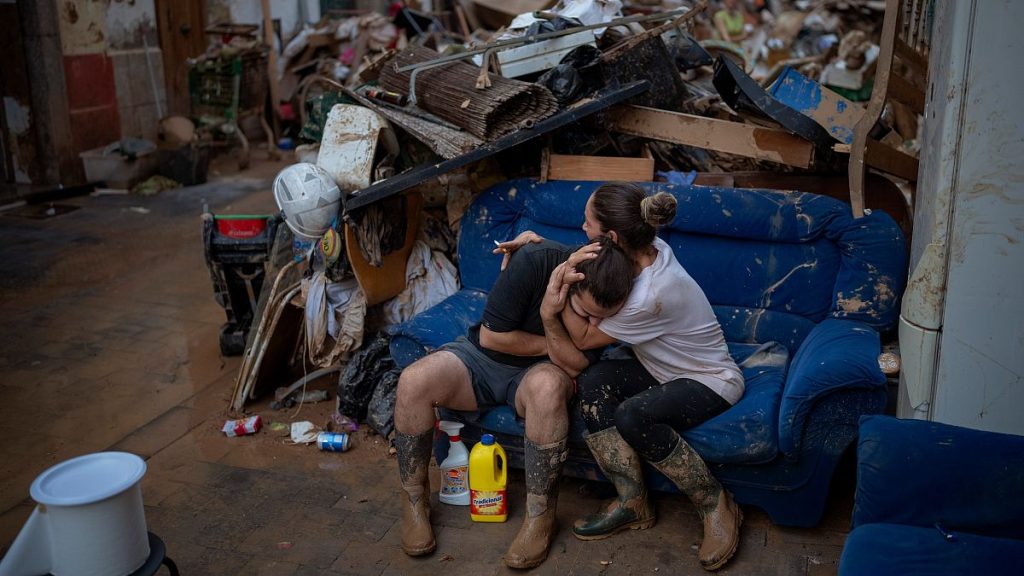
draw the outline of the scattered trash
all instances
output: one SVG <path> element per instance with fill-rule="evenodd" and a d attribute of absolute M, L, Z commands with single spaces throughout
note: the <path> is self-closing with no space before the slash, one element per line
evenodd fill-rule
<path fill-rule="evenodd" d="M 339 432 L 320 432 L 316 437 L 316 442 L 318 447 L 321 451 L 344 452 L 348 450 L 350 446 L 350 437 L 348 434 Z"/>
<path fill-rule="evenodd" d="M 290 437 L 292 442 L 296 444 L 309 444 L 317 441 L 318 431 L 313 423 L 308 421 L 301 421 L 299 422 L 292 422 L 290 430 Z"/>
<path fill-rule="evenodd" d="M 611 565 L 612 563 L 612 561 L 608 560 L 601 560 L 600 563 L 601 565 L 606 566 Z"/>
<path fill-rule="evenodd" d="M 131 190 L 132 193 L 143 196 L 150 196 L 155 195 L 163 191 L 182 187 L 182 184 L 170 178 L 159 175 L 155 175 L 136 185 Z"/>
<path fill-rule="evenodd" d="M 257 415 L 245 419 L 229 420 L 223 425 L 222 430 L 228 437 L 234 437 L 254 434 L 259 431 L 262 425 L 261 416 Z"/>
<path fill-rule="evenodd" d="M 275 432 L 290 432 L 290 424 L 282 422 L 274 422 L 268 425 L 269 429 Z"/>
<path fill-rule="evenodd" d="M 151 212 L 148 208 L 133 206 L 135 207 L 131 207 L 127 208 L 128 211 L 140 214 L 148 214 Z"/>
<path fill-rule="evenodd" d="M 281 550 L 287 550 L 292 548 L 294 544 L 292 542 L 286 541 L 281 541 L 276 544 L 276 547 Z"/>
<path fill-rule="evenodd" d="M 336 411 L 331 414 L 328 424 L 328 429 L 331 431 L 338 431 L 347 433 L 351 433 L 358 430 L 359 426 L 357 422 L 344 415 Z"/>

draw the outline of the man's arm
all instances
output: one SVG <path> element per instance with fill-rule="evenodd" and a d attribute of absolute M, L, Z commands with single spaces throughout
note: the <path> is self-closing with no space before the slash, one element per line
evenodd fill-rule
<path fill-rule="evenodd" d="M 504 332 L 495 332 L 481 325 L 479 335 L 481 347 L 494 351 L 517 356 L 547 356 L 547 349 L 545 336 L 534 334 L 519 330 Z"/>
<path fill-rule="evenodd" d="M 561 319 L 564 326 L 575 346 L 581 350 L 588 350 L 600 348 L 616 343 L 617 340 L 601 331 L 598 325 L 592 324 L 588 319 L 581 316 L 574 311 L 571 306 L 566 306 L 561 313 Z"/>
<path fill-rule="evenodd" d="M 541 317 L 543 322 L 548 356 L 554 364 L 563 369 L 569 376 L 574 378 L 589 365 L 589 360 L 574 344 L 561 319 L 561 311 L 565 308 L 569 286 L 564 280 L 568 265 L 564 263 L 555 268 L 550 278 L 540 310 Z"/>

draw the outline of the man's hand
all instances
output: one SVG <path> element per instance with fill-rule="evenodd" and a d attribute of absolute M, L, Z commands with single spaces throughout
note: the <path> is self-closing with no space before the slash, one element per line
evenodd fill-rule
<path fill-rule="evenodd" d="M 492 250 L 492 254 L 504 254 L 500 269 L 505 270 L 513 252 L 529 243 L 539 243 L 543 241 L 543 238 L 534 232 L 530 231 L 524 231 L 511 241 L 501 242 L 496 242 L 496 248 Z"/>
<path fill-rule="evenodd" d="M 567 262 L 563 262 L 554 269 L 550 277 L 540 309 L 541 319 L 550 319 L 557 318 L 566 305 L 570 285 L 581 278 L 568 282 L 566 277 L 573 278 L 577 276 L 583 277 L 578 273 L 569 271 Z"/>

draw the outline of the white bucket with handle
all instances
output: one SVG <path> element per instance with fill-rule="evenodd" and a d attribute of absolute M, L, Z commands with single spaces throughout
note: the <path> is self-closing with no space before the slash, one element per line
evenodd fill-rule
<path fill-rule="evenodd" d="M 144 565 L 150 553 L 140 482 L 146 470 L 146 463 L 139 456 L 122 452 L 102 452 L 77 457 L 55 465 L 39 475 L 31 485 L 30 494 L 38 504 L 0 564 L 0 576 L 32 576 L 46 574 L 57 576 L 126 576 Z"/>

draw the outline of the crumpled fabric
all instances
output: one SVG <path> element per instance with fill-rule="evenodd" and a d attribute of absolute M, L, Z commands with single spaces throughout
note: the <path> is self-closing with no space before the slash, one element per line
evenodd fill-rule
<path fill-rule="evenodd" d="M 321 367 L 331 366 L 344 354 L 358 348 L 362 342 L 366 309 L 365 298 L 355 279 L 338 282 L 329 282 L 323 271 L 318 271 L 310 278 L 303 280 L 306 295 L 305 318 L 305 333 L 307 350 L 310 361 Z"/>
<path fill-rule="evenodd" d="M 433 306 L 457 291 L 459 287 L 456 268 L 441 252 L 432 251 L 423 241 L 419 240 L 415 244 L 407 262 L 406 275 L 406 288 L 397 296 L 382 304 L 382 309 L 385 320 L 388 324 L 396 324 L 406 321 L 416 314 Z"/>

